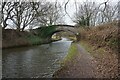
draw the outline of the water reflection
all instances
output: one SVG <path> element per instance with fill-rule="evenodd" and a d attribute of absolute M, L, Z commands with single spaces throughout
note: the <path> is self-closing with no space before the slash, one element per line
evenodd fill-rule
<path fill-rule="evenodd" d="M 55 42 L 48 44 L 37 46 L 31 47 L 17 48 L 11 49 L 7 49 L 3 50 L 3 77 L 16 78 L 25 77 L 23 78 L 37 77 L 35 78 L 44 77 L 52 77 L 52 75 L 54 72 L 55 71 L 60 67 L 59 62 L 61 60 L 65 57 L 68 51 L 68 49 L 71 43 L 71 41 L 64 41 L 66 40 L 65 37 L 63 41 L 63 39 L 60 41 Z"/>

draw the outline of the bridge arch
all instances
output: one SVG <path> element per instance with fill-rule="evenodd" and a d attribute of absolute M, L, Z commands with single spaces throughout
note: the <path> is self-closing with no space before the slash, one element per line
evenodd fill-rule
<path fill-rule="evenodd" d="M 56 33 L 61 32 L 69 32 L 73 34 L 76 38 L 77 40 L 78 33 L 76 33 L 70 30 L 57 30 L 55 31 L 50 34 L 49 34 L 48 38 L 52 40 L 52 36 Z"/>
<path fill-rule="evenodd" d="M 46 39 L 44 40 L 51 41 L 52 39 L 52 35 L 56 33 L 64 31 L 62 32 L 70 32 L 74 35 L 75 35 L 76 38 L 78 42 L 79 40 L 78 39 L 80 38 L 78 38 L 80 34 L 78 32 L 78 28 L 77 30 L 76 26 L 70 25 L 62 25 L 58 24 L 60 25 L 52 25 L 48 26 L 40 27 L 36 29 L 35 28 L 36 35 L 41 36 L 39 37 Z"/>

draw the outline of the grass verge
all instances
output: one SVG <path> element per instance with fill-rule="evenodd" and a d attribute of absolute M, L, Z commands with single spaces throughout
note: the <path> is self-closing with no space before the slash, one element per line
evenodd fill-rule
<path fill-rule="evenodd" d="M 90 44 L 89 42 L 85 41 L 81 41 L 80 44 L 81 45 L 94 57 L 96 65 L 97 65 L 97 72 L 100 76 L 98 77 L 105 78 L 118 78 L 118 58 L 117 54 L 114 54 L 116 53 L 112 50 L 105 47 L 99 47 L 99 48 L 95 46 Z"/>
<path fill-rule="evenodd" d="M 37 36 L 31 35 L 28 37 L 27 36 L 27 40 L 31 43 L 29 44 L 34 45 L 40 44 L 42 40 Z"/>
<path fill-rule="evenodd" d="M 80 41 L 80 45 L 82 45 L 93 57 L 100 56 L 98 57 L 103 57 L 106 52 L 106 49 L 105 51 L 104 47 L 97 48 L 97 47 L 90 44 L 89 42 L 85 41 Z"/>
<path fill-rule="evenodd" d="M 78 51 L 77 48 L 76 43 L 72 43 L 70 48 L 69 49 L 68 54 L 67 55 L 61 63 L 63 65 L 65 65 L 67 62 L 72 61 L 73 57 L 74 58 Z"/>

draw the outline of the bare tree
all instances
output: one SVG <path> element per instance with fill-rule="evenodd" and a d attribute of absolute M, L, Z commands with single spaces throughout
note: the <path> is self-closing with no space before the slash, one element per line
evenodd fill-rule
<path fill-rule="evenodd" d="M 4 30 L 7 26 L 8 25 L 7 22 L 10 18 L 10 15 L 13 9 L 13 5 L 12 2 L 2 2 L 1 15 L 2 13 L 2 22 L 3 28 Z"/>
<path fill-rule="evenodd" d="M 82 26 L 84 25 L 89 26 L 96 26 L 94 25 L 99 24 L 114 21 L 112 20 L 116 20 L 117 16 L 117 12 L 118 6 L 116 5 L 112 6 L 114 5 L 108 4 L 108 2 L 109 0 L 106 1 L 102 3 L 98 4 L 97 4 L 94 2 L 86 2 L 80 5 L 79 8 L 78 12 L 75 13 L 75 18 L 74 22 Z"/>
<path fill-rule="evenodd" d="M 77 13 L 75 13 L 75 18 L 74 22 L 83 26 L 84 24 L 86 26 L 90 26 L 90 21 L 92 17 L 93 16 L 96 9 L 96 7 L 95 2 L 85 2 L 79 6 L 79 9 Z"/>
<path fill-rule="evenodd" d="M 44 3 L 44 5 L 40 5 L 41 7 L 41 8 L 37 10 L 42 13 L 42 16 L 39 12 L 40 16 L 39 14 L 36 19 L 38 20 L 35 22 L 38 22 L 42 25 L 46 25 L 44 26 L 50 25 L 54 25 L 58 23 L 62 23 L 63 22 L 62 19 L 64 17 L 61 17 L 65 14 L 62 13 L 62 9 L 61 5 L 57 2 L 53 3 L 48 2 Z"/>
<path fill-rule="evenodd" d="M 38 7 L 36 3 L 37 2 L 21 2 L 23 1 L 15 2 L 11 2 L 7 1 L 9 2 L 2 2 L 1 14 L 2 16 L 2 24 L 4 29 L 9 25 L 13 24 L 16 25 L 17 30 L 20 30 L 18 31 L 22 30 L 22 32 L 25 28 L 26 27 L 34 20 L 36 13 L 36 9 L 37 11 Z M 9 24 L 8 22 L 9 20 Z"/>
<path fill-rule="evenodd" d="M 25 28 L 26 27 L 33 21 L 36 15 L 36 9 L 38 9 L 38 7 L 36 3 L 37 2 L 14 2 L 13 5 L 14 3 L 14 8 L 10 16 L 10 18 L 16 26 L 18 28 L 16 29 L 20 31 L 21 29 L 23 31 Z"/>
<path fill-rule="evenodd" d="M 114 5 L 106 4 L 106 7 L 104 11 L 102 11 L 102 14 L 104 18 L 104 22 L 109 22 L 113 21 L 116 17 L 115 16 L 117 12 L 117 7 L 118 9 L 117 5 Z"/>
<path fill-rule="evenodd" d="M 0 2 L 0 27 L 3 27 L 1 26 L 2 22 L 2 9 L 1 11 L 2 7 L 2 2 Z"/>

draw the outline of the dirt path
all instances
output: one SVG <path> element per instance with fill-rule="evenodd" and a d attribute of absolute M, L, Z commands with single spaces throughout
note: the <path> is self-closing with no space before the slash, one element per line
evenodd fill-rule
<path fill-rule="evenodd" d="M 79 53 L 75 57 L 72 61 L 73 62 L 68 62 L 68 64 L 64 67 L 66 68 L 61 69 L 63 70 L 58 71 L 57 77 L 72 78 L 96 78 L 97 76 L 95 75 L 97 75 L 96 71 L 97 73 L 96 69 L 97 71 L 96 67 L 97 69 L 94 58 L 83 48 L 82 47 L 81 45 L 77 44 L 77 48 Z"/>
<path fill-rule="evenodd" d="M 77 63 L 76 65 L 78 68 L 77 72 L 78 70 L 78 75 L 75 77 L 85 78 L 89 78 L 96 77 L 96 72 L 95 74 L 96 70 L 96 66 L 97 66 L 94 61 L 95 61 L 93 57 L 80 45 L 78 43 L 77 46 L 79 54 L 77 57 Z"/>
<path fill-rule="evenodd" d="M 78 52 L 77 51 L 77 55 L 74 56 L 73 59 L 65 63 L 65 65 L 59 70 L 54 74 L 54 77 L 59 78 L 114 78 L 118 79 L 118 59 L 116 55 L 117 54 L 109 53 L 104 52 L 104 55 L 102 57 L 98 55 L 97 55 L 93 57 L 92 56 L 92 55 L 87 52 L 80 44 L 76 44 Z M 97 51 L 96 54 L 99 54 Z"/>

